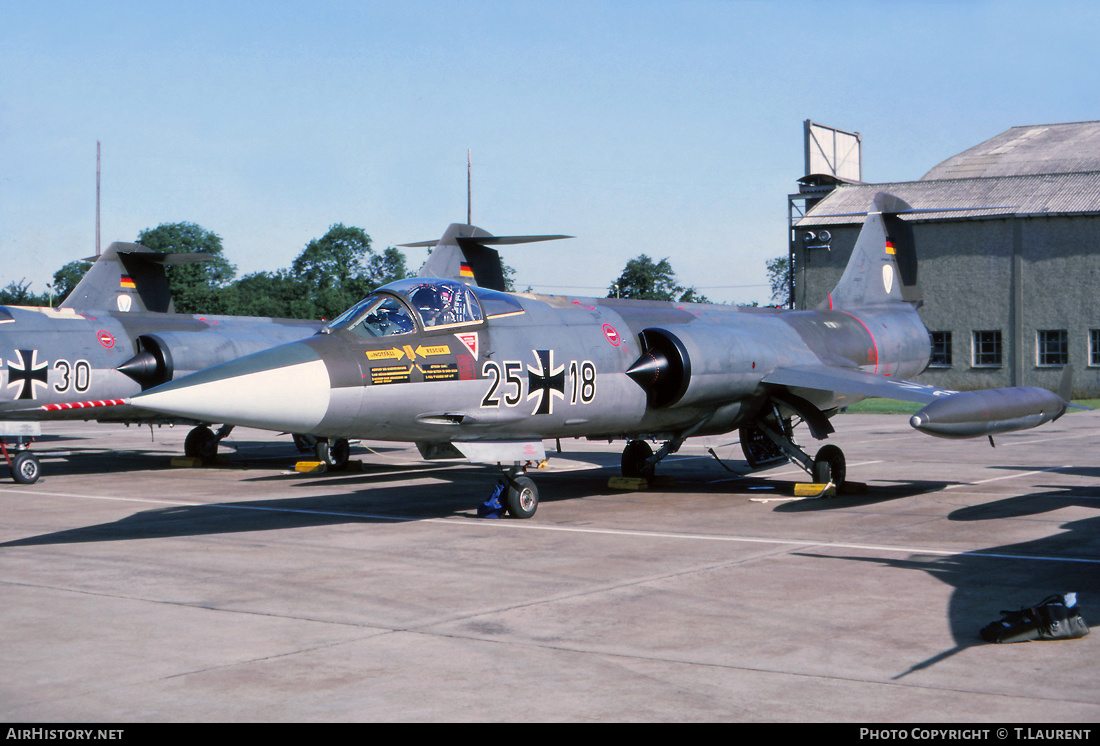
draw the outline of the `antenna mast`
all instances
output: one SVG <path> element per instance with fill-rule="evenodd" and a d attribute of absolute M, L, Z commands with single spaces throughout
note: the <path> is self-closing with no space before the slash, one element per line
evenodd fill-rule
<path fill-rule="evenodd" d="M 96 227 L 95 231 L 96 245 L 96 257 L 100 256 L 100 191 L 101 169 L 101 143 L 97 139 L 97 161 L 96 184 Z"/>
<path fill-rule="evenodd" d="M 467 186 L 468 196 L 467 225 L 472 225 L 472 209 L 471 186 L 471 158 L 470 151 L 468 148 L 468 182 Z"/>

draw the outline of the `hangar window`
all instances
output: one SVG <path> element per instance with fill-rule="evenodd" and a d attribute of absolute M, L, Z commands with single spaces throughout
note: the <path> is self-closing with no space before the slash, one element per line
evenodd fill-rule
<path fill-rule="evenodd" d="M 1038 366 L 1063 366 L 1068 364 L 1068 332 L 1064 330 L 1038 330 L 1037 338 Z"/>
<path fill-rule="evenodd" d="M 934 331 L 930 332 L 931 350 L 930 367 L 950 367 L 952 364 L 952 333 L 949 331 Z"/>
<path fill-rule="evenodd" d="M 1002 365 L 1002 339 L 1000 330 L 973 331 L 973 366 L 978 367 L 998 367 Z"/>
<path fill-rule="evenodd" d="M 1100 366 L 1100 329 L 1090 329 L 1089 350 L 1089 366 Z"/>

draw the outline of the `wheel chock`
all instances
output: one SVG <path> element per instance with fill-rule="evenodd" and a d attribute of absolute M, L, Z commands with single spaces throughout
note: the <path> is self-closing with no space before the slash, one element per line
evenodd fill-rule
<path fill-rule="evenodd" d="M 636 477 L 625 477 L 619 476 L 610 478 L 608 482 L 608 488 L 615 489 L 633 491 L 640 491 L 652 488 L 669 488 L 675 485 L 675 478 L 670 475 L 656 475 L 648 478 Z"/>
<path fill-rule="evenodd" d="M 219 454 L 214 457 L 212 461 L 208 462 L 199 457 L 177 456 L 170 459 L 171 466 L 189 468 L 198 468 L 204 466 L 213 466 L 211 465 L 225 466 L 229 464 L 228 456 L 224 454 Z"/>
<path fill-rule="evenodd" d="M 295 471 L 302 473 L 321 473 L 327 471 L 327 466 L 324 462 L 318 461 L 298 461 L 295 466 Z"/>
<path fill-rule="evenodd" d="M 840 491 L 840 495 L 858 495 L 867 494 L 868 490 L 867 484 L 858 482 L 846 481 L 842 484 Z"/>
<path fill-rule="evenodd" d="M 649 485 L 649 480 L 642 478 L 617 476 L 609 478 L 607 487 L 614 489 L 632 491 L 636 491 L 648 489 Z"/>
<path fill-rule="evenodd" d="M 837 494 L 835 486 L 831 483 L 826 484 L 816 483 L 795 483 L 794 488 L 794 495 L 797 497 L 831 497 Z"/>

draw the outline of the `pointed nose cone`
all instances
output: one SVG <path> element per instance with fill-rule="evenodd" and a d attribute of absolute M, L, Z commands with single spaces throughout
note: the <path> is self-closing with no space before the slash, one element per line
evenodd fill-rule
<path fill-rule="evenodd" d="M 152 389 L 132 398 L 133 405 L 167 415 L 214 423 L 225 423 L 271 430 L 307 433 L 317 426 L 328 411 L 331 387 L 327 367 L 317 352 L 305 344 L 291 343 L 250 355 L 204 370 Z"/>

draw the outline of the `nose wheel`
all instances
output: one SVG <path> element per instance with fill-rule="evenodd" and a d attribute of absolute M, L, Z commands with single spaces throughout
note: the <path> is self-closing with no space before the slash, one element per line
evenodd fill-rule
<path fill-rule="evenodd" d="M 537 510 L 539 499 L 539 494 L 534 482 L 526 476 L 521 476 L 510 480 L 506 492 L 507 512 L 515 518 L 531 518 Z"/>

